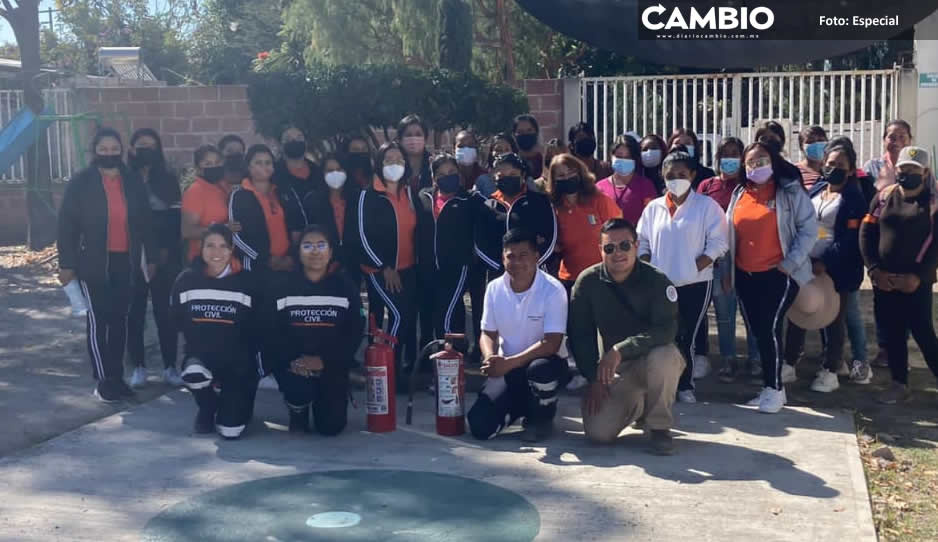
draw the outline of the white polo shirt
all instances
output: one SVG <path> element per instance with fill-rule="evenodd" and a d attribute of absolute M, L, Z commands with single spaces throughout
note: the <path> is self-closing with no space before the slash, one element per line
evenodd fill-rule
<path fill-rule="evenodd" d="M 520 353 L 544 338 L 546 333 L 566 333 L 568 307 L 566 290 L 559 281 L 538 269 L 532 286 L 525 292 L 517 293 L 512 290 L 507 273 L 489 283 L 486 290 L 481 323 L 481 330 L 499 333 L 499 355 L 510 356 Z"/>

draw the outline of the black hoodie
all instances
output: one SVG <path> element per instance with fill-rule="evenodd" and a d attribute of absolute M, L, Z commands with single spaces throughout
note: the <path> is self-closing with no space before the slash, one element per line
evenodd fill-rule
<path fill-rule="evenodd" d="M 472 264 L 474 258 L 474 227 L 485 201 L 483 197 L 477 193 L 471 193 L 461 190 L 450 198 L 443 206 L 437 218 L 434 213 L 436 190 L 431 187 L 420 191 L 416 208 L 417 214 L 416 249 L 418 264 L 429 269 L 440 269 L 444 267 L 459 267 Z"/>

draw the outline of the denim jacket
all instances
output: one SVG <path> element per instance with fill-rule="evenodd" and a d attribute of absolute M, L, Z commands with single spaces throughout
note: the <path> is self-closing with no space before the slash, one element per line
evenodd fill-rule
<path fill-rule="evenodd" d="M 811 200 L 797 178 L 782 177 L 775 180 L 778 185 L 776 193 L 776 211 L 778 223 L 779 239 L 783 255 L 782 266 L 799 286 L 803 286 L 814 277 L 809 255 L 817 239 L 818 231 L 817 217 Z M 723 264 L 730 267 L 731 284 L 735 285 L 735 267 L 736 233 L 733 218 L 735 208 L 745 188 L 745 184 L 741 184 L 734 192 L 727 210 L 727 217 L 729 233 L 729 252 Z"/>

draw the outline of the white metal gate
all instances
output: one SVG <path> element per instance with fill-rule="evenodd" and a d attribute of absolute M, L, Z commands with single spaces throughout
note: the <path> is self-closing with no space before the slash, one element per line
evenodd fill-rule
<path fill-rule="evenodd" d="M 723 136 L 735 136 L 748 143 L 762 120 L 777 120 L 787 128 L 786 153 L 793 162 L 802 159 L 797 136 L 802 129 L 814 125 L 821 125 L 831 138 L 841 135 L 849 136 L 854 143 L 860 164 L 882 153 L 882 134 L 886 124 L 898 115 L 898 69 L 859 71 L 793 72 L 659 76 L 600 77 L 582 78 L 580 82 L 580 120 L 590 123 L 597 133 L 597 155 L 607 160 L 615 138 L 622 133 L 633 132 L 641 135 L 658 134 L 665 139 L 677 127 L 691 128 L 698 136 L 703 148 L 698 151 L 704 164 L 711 165 L 716 147 Z"/>
<path fill-rule="evenodd" d="M 52 179 L 61 181 L 69 178 L 78 169 L 78 149 L 74 148 L 73 138 L 68 123 L 54 121 L 47 131 L 50 170 Z M 48 89 L 43 91 L 46 105 L 52 108 L 56 115 L 70 115 L 76 113 L 73 92 L 69 89 Z M 23 90 L 0 90 L 0 128 L 5 127 L 23 106 Z M 16 185 L 25 182 L 25 156 L 18 159 L 7 171 L 0 172 L 0 187 L 7 185 Z"/>

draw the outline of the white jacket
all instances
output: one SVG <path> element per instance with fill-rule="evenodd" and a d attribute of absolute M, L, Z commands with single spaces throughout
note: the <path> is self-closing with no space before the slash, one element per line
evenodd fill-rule
<path fill-rule="evenodd" d="M 708 196 L 690 191 L 684 203 L 679 206 L 672 218 L 664 195 L 646 205 L 637 226 L 639 245 L 639 256 L 651 255 L 650 263 L 666 274 L 677 287 L 713 280 L 713 266 L 697 271 L 696 260 L 701 255 L 707 256 L 714 262 L 728 251 L 728 229 L 724 212 L 718 203 Z"/>

